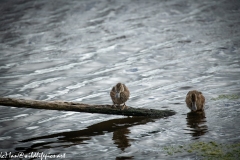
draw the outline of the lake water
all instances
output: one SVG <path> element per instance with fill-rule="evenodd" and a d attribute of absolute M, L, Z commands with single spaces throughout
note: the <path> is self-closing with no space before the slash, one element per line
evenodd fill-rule
<path fill-rule="evenodd" d="M 109 115 L 20 108 L 0 106 L 0 152 L 24 153 L 41 152 L 48 154 L 66 154 L 66 159 L 200 159 L 198 155 L 188 153 L 170 156 L 163 150 L 164 146 L 185 144 L 186 142 L 205 141 L 216 141 L 220 143 L 240 143 L 240 99 L 222 98 L 216 98 L 220 95 L 240 96 L 240 1 L 234 0 L 229 1 L 225 0 L 212 1 L 202 0 L 192 1 L 188 0 L 140 1 L 94 0 L 71 1 L 59 0 L 32 1 L 22 0 L 1 0 L 0 5 L 0 87 L 0 97 L 6 97 L 21 98 L 39 100 L 54 100 L 71 101 L 92 104 L 112 104 L 109 94 L 111 87 L 118 82 L 126 83 L 131 93 L 127 105 L 133 107 L 160 109 L 170 109 L 176 111 L 176 115 L 161 119 L 155 119 Z M 205 115 L 192 116 L 185 104 L 185 97 L 188 91 L 194 89 L 201 90 L 206 99 Z"/>

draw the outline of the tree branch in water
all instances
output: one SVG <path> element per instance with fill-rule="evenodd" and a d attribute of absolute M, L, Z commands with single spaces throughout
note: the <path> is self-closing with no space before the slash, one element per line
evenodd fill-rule
<path fill-rule="evenodd" d="M 29 100 L 24 99 L 6 98 L 1 98 L 0 96 L 0 105 L 6 106 L 10 106 L 22 108 L 44 109 L 52 110 L 67 111 L 85 112 L 90 113 L 92 113 L 111 114 L 115 115 L 134 116 L 143 116 L 161 118 L 173 115 L 175 114 L 175 112 L 171 110 L 158 110 L 154 109 L 136 108 L 130 107 L 126 110 L 122 110 L 114 108 L 113 109 L 111 105 L 93 105 L 78 103 L 73 102 L 55 101 L 49 101 Z"/>

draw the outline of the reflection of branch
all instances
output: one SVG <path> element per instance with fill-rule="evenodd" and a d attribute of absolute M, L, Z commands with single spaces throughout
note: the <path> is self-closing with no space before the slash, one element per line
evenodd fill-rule
<path fill-rule="evenodd" d="M 87 127 L 87 129 L 76 131 L 65 132 L 59 133 L 43 136 L 27 139 L 20 141 L 21 142 L 26 142 L 35 141 L 43 139 L 44 139 L 48 142 L 42 142 L 36 143 L 32 145 L 29 147 L 23 148 L 25 147 L 20 147 L 16 148 L 16 151 L 19 151 L 27 153 L 37 151 L 39 151 L 39 149 L 50 148 L 56 148 L 60 146 L 63 147 L 68 147 L 82 143 L 83 143 L 84 140 L 89 140 L 93 136 L 102 135 L 106 132 L 114 132 L 113 135 L 113 139 L 117 145 L 120 149 L 124 149 L 130 146 L 129 141 L 127 138 L 126 134 L 130 133 L 130 131 L 126 128 L 133 126 L 143 124 L 145 124 L 154 120 L 149 118 L 143 117 L 127 117 L 129 118 L 114 119 L 103 122 Z M 124 133 L 125 138 L 121 138 Z"/>
<path fill-rule="evenodd" d="M 193 137 L 198 137 L 205 134 L 208 130 L 208 129 L 207 125 L 203 125 L 206 121 L 205 112 L 203 111 L 199 112 L 189 112 L 187 115 L 187 119 L 186 117 L 187 122 L 187 126 L 191 128 L 190 130 Z"/>
<path fill-rule="evenodd" d="M 54 110 L 72 111 L 81 112 L 95 113 L 112 114 L 118 115 L 133 116 L 145 116 L 162 118 L 168 116 L 174 115 L 175 113 L 174 111 L 170 110 L 156 110 L 152 109 L 136 108 L 129 107 L 129 109 L 125 110 L 121 110 L 113 108 L 112 107 L 111 105 L 90 105 L 86 104 L 69 102 L 49 101 L 26 100 L 24 99 L 4 98 L 0 98 L 0 105 L 11 106 L 23 108 L 45 109 Z"/>

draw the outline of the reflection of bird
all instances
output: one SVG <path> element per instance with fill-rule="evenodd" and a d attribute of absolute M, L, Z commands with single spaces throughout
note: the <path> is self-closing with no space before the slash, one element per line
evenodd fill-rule
<path fill-rule="evenodd" d="M 188 134 L 193 134 L 191 135 L 197 139 L 202 135 L 204 135 L 207 131 L 208 133 L 208 126 L 205 124 L 206 122 L 205 112 L 204 111 L 201 111 L 197 112 L 191 112 L 187 113 L 187 119 L 186 117 L 187 123 L 187 127 L 188 125 L 189 129 L 185 129 L 191 132 Z"/>
<path fill-rule="evenodd" d="M 129 135 L 130 131 L 128 128 L 122 128 L 124 129 L 119 129 L 113 132 L 113 136 L 112 140 L 114 140 L 114 144 L 116 144 L 118 148 L 119 148 L 123 151 L 128 147 L 132 145 L 129 143 L 129 139 L 127 135 L 128 133 Z"/>
<path fill-rule="evenodd" d="M 193 91 L 189 91 L 186 97 L 185 103 L 186 101 L 187 106 L 191 111 L 196 112 L 194 111 L 199 111 L 204 110 L 205 98 L 202 94 L 202 93 L 196 90 L 191 90 Z"/>
<path fill-rule="evenodd" d="M 117 83 L 116 86 L 113 87 L 110 93 L 111 98 L 113 102 L 113 107 L 122 107 L 119 109 L 124 110 L 125 106 L 127 110 L 127 105 L 126 107 L 125 102 L 129 99 L 130 93 L 128 89 L 125 85 L 121 83 Z M 120 105 L 123 104 L 122 106 Z"/>

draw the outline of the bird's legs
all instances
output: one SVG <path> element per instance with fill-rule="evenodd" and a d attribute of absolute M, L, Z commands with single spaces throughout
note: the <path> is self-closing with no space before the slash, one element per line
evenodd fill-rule
<path fill-rule="evenodd" d="M 119 108 L 121 110 L 128 109 L 128 108 L 125 104 L 125 103 L 122 105 L 113 103 L 112 108 L 115 108 L 113 109 Z"/>
<path fill-rule="evenodd" d="M 113 102 L 112 108 L 117 108 L 117 105 Z"/>
<path fill-rule="evenodd" d="M 125 104 L 125 102 L 121 107 L 120 105 L 121 108 L 119 109 L 124 110 L 125 108 L 128 109 L 128 108 Z"/>

